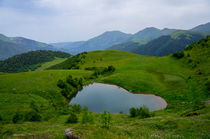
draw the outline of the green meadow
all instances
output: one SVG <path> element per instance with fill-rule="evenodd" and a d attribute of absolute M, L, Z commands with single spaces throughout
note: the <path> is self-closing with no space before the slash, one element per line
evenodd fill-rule
<path fill-rule="evenodd" d="M 199 82 L 202 78 L 197 78 L 194 70 L 182 58 L 181 60 L 171 56 L 161 57 L 140 56 L 133 53 L 111 50 L 105 51 L 95 51 L 87 53 L 85 58 L 79 64 L 79 69 L 44 70 L 57 63 L 61 63 L 66 59 L 57 59 L 51 62 L 44 63 L 37 71 L 20 73 L 0 74 L 0 114 L 4 120 L 0 123 L 0 136 L 10 137 L 14 134 L 32 134 L 38 137 L 63 138 L 65 129 L 71 127 L 76 131 L 76 134 L 83 138 L 153 138 L 201 138 L 210 138 L 210 108 L 206 103 L 206 108 L 191 110 L 197 104 L 194 102 L 198 100 L 204 104 L 208 98 L 203 86 Z M 59 89 L 56 84 L 59 79 L 65 80 L 68 75 L 75 77 L 83 77 L 90 76 L 94 71 L 84 70 L 89 67 L 106 67 L 110 65 L 114 66 L 116 70 L 113 74 L 101 75 L 97 78 L 93 79 L 85 80 L 83 84 L 88 84 L 92 82 L 102 82 L 115 84 L 135 93 L 144 93 L 153 94 L 160 96 L 166 100 L 168 104 L 167 108 L 163 110 L 155 111 L 153 117 L 143 119 L 137 118 L 132 118 L 127 114 L 111 114 L 112 119 L 110 129 L 101 128 L 100 123 L 100 113 L 93 113 L 94 123 L 82 124 L 81 121 L 82 114 L 77 114 L 79 118 L 79 122 L 74 124 L 66 124 L 68 114 L 60 114 L 58 111 L 59 107 L 67 101 L 61 94 Z M 10 121 L 15 112 L 25 112 L 29 110 L 32 101 L 39 107 L 44 119 L 38 122 L 25 122 L 14 124 Z M 181 116 L 187 112 L 200 113 L 196 116 Z"/>

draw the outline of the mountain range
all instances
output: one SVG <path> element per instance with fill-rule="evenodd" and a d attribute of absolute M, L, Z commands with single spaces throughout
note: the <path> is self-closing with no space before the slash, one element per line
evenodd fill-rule
<path fill-rule="evenodd" d="M 45 43 L 40 42 L 29 39 L 28 39 L 21 37 L 8 37 L 2 34 L 0 34 L 0 60 L 3 60 L 13 56 L 19 54 L 34 50 L 58 50 L 52 46 Z"/>
<path fill-rule="evenodd" d="M 134 34 L 129 34 L 118 31 L 108 31 L 98 36 L 93 38 L 86 41 L 70 42 L 64 42 L 47 44 L 29 39 L 21 37 L 8 37 L 0 33 L 0 60 L 3 60 L 13 56 L 19 54 L 34 50 L 48 50 L 61 51 L 66 52 L 72 54 L 77 54 L 85 51 L 104 50 L 109 49 L 126 51 L 133 52 L 139 54 L 157 56 L 163 56 L 175 52 L 183 50 L 186 46 L 210 34 L 210 21 L 209 23 L 197 26 L 189 30 L 181 30 L 164 28 L 163 30 L 152 27 L 146 28 Z"/>

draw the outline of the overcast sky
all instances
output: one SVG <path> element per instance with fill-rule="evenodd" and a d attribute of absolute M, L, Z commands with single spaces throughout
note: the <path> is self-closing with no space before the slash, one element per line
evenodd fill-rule
<path fill-rule="evenodd" d="M 153 26 L 161 29 L 166 27 L 170 28 L 189 29 L 197 25 L 210 22 L 210 0 L 0 0 L 0 33 L 10 36 L 21 36 L 44 42 L 56 42 L 71 41 L 86 40 L 96 36 L 106 31 L 117 30 L 127 33 L 135 33 L 144 28 Z"/>

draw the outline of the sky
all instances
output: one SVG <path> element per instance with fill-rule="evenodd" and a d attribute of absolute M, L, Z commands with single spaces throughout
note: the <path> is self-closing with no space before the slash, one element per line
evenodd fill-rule
<path fill-rule="evenodd" d="M 189 29 L 204 23 L 210 22 L 210 0 L 0 0 L 0 33 L 4 34 L 11 37 L 20 36 L 48 43 L 87 40 L 101 34 L 106 31 L 118 30 L 127 33 L 135 33 L 147 27 L 168 28 L 185 29 Z"/>

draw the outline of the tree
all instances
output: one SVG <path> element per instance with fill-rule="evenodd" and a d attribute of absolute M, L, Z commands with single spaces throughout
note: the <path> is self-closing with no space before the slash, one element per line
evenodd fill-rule
<path fill-rule="evenodd" d="M 144 118 L 151 117 L 151 113 L 149 111 L 148 106 L 147 108 L 144 104 L 143 106 L 139 108 L 135 108 L 133 107 L 129 109 L 130 113 L 130 116 L 133 117 L 137 117 L 137 116 L 141 118 Z"/>
<path fill-rule="evenodd" d="M 15 112 L 17 113 L 13 116 L 12 122 L 13 120 L 13 123 L 18 123 L 23 121 L 24 119 L 23 115 L 19 112 Z"/>
<path fill-rule="evenodd" d="M 29 111 L 31 112 L 26 113 L 25 118 L 26 121 L 41 121 L 41 116 L 38 112 L 34 111 Z"/>
<path fill-rule="evenodd" d="M 3 121 L 3 119 L 1 115 L 0 116 L 0 121 Z"/>
<path fill-rule="evenodd" d="M 77 115 L 73 112 L 71 112 L 66 122 L 67 123 L 77 123 L 78 121 Z"/>
<path fill-rule="evenodd" d="M 133 107 L 129 109 L 130 115 L 132 117 L 136 117 L 137 115 L 136 108 Z"/>
<path fill-rule="evenodd" d="M 110 128 L 111 120 L 111 115 L 109 111 L 104 110 L 104 112 L 101 116 L 101 123 L 103 128 L 105 128 L 109 129 Z"/>
<path fill-rule="evenodd" d="M 84 106 L 83 111 L 82 119 L 82 123 L 93 123 L 93 117 L 91 111 L 90 113 L 87 106 Z"/>
<path fill-rule="evenodd" d="M 58 80 L 57 85 L 58 87 L 62 89 L 66 87 L 66 83 L 62 80 Z"/>
<path fill-rule="evenodd" d="M 110 65 L 112 66 L 108 66 L 108 72 L 114 72 L 115 70 L 114 66 Z"/>

